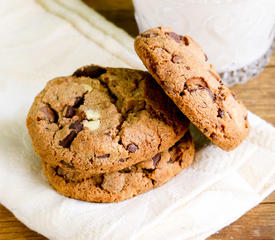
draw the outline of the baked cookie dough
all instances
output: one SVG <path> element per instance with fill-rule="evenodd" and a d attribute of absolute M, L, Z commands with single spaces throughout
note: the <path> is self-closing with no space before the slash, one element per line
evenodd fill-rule
<path fill-rule="evenodd" d="M 238 146 L 245 138 L 249 132 L 249 126 L 247 118 L 247 111 L 245 107 L 222 81 L 208 60 L 206 55 L 195 41 L 191 37 L 178 35 L 169 28 L 163 27 L 160 27 L 151 29 L 140 34 L 135 41 L 135 50 L 149 71 L 166 93 L 186 116 L 215 144 L 221 148 L 228 151 L 232 150 Z"/>
<path fill-rule="evenodd" d="M 191 135 L 188 132 L 177 144 L 168 150 L 158 154 L 150 159 L 124 169 L 115 172 L 107 173 L 91 176 L 90 178 L 76 181 L 72 173 L 69 173 L 65 170 L 59 167 L 54 167 L 43 161 L 42 166 L 45 176 L 53 187 L 60 193 L 68 197 L 91 202 L 116 202 L 131 198 L 154 188 L 161 186 L 191 164 L 194 158 L 195 150 Z"/>
<path fill-rule="evenodd" d="M 96 174 L 116 171 L 127 167 L 150 158 L 174 145 L 178 140 L 182 138 L 188 129 L 189 121 L 178 109 L 153 79 L 149 73 L 143 71 L 119 68 L 107 68 L 91 65 L 79 69 L 71 76 L 56 78 L 48 82 L 44 90 L 36 97 L 27 117 L 27 125 L 32 141 L 35 152 L 46 162 L 69 171 L 84 171 L 90 174 Z"/>

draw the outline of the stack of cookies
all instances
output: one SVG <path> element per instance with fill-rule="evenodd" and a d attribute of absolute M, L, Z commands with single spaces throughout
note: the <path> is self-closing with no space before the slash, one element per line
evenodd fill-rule
<path fill-rule="evenodd" d="M 42 167 L 45 175 L 54 188 L 63 195 L 77 199 L 94 202 L 113 202 L 128 199 L 154 188 L 161 186 L 191 164 L 194 158 L 195 150 L 191 134 L 189 132 L 189 119 L 215 144 L 225 150 L 231 150 L 238 146 L 248 133 L 247 111 L 242 104 L 221 81 L 199 46 L 190 37 L 178 35 L 168 28 L 161 27 L 146 31 L 136 38 L 135 47 L 138 54 L 150 73 L 142 71 L 122 68 L 109 68 L 91 65 L 80 68 L 71 76 L 56 78 L 48 82 L 44 90 L 40 92 L 34 101 L 27 118 L 27 125 L 35 151 L 42 160 Z"/>

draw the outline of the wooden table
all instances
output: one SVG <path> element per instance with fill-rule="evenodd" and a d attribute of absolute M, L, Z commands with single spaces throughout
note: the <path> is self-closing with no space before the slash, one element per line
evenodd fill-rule
<path fill-rule="evenodd" d="M 210 240 L 275 240 L 275 191 L 269 196 L 263 202 L 243 216 L 238 220 L 207 239 Z M 275 54 L 274 54 L 269 64 L 265 69 L 257 78 L 249 80 L 249 82 L 243 85 L 234 86 L 233 89 L 241 100 L 242 99 L 248 108 L 250 110 L 262 118 L 275 125 Z M 130 0 L 86 0 L 85 2 L 98 11 L 108 19 L 124 29 L 134 37 L 138 32 L 133 13 L 133 8 Z M 0 240 L 11 240 L 19 239 L 44 240 L 45 238 L 38 234 L 30 230 L 17 220 L 12 213 L 0 205 Z"/>

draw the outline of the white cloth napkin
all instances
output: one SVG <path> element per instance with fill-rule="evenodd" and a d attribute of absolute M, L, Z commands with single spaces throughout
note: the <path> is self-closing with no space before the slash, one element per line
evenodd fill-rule
<path fill-rule="evenodd" d="M 212 145 L 205 147 L 198 152 L 194 164 L 163 186 L 132 199 L 119 203 L 103 204 L 89 203 L 67 198 L 54 191 L 43 176 L 40 166 L 40 159 L 34 154 L 25 125 L 26 115 L 35 95 L 45 86 L 46 81 L 56 76 L 69 75 L 79 66 L 92 63 L 109 66 L 144 68 L 133 50 L 133 39 L 122 30 L 116 27 L 78 0 L 0 0 L 0 127 L 0 202 L 17 216 L 16 217 L 30 228 L 51 239 L 64 240 L 80 240 L 95 239 L 99 240 L 144 239 L 193 239 L 191 240 L 204 239 L 235 220 L 262 200 L 275 189 L 275 128 L 249 112 L 249 120 L 251 124 L 251 132 L 247 139 L 234 151 L 227 153 Z"/>

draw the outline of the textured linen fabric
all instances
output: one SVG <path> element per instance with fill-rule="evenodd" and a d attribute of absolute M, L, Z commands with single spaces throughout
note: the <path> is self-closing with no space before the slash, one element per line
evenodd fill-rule
<path fill-rule="evenodd" d="M 48 80 L 56 76 L 69 75 L 79 66 L 93 63 L 105 66 L 121 67 L 144 68 L 133 50 L 133 39 L 122 30 L 116 27 L 78 0 L 1 0 L 0 5 L 0 113 L 0 203 L 14 213 L 16 217 L 30 228 L 51 239 L 64 240 L 109 239 L 180 239 L 204 239 L 235 220 L 256 205 L 275 189 L 275 129 L 269 124 L 252 113 L 248 115 L 251 126 L 251 132 L 247 139 L 234 151 L 227 153 L 212 145 L 205 146 L 197 152 L 194 164 L 163 186 L 129 200 L 118 203 L 103 204 L 89 203 L 67 198 L 55 192 L 42 174 L 39 158 L 34 154 L 25 124 L 26 115 L 35 96 L 45 85 Z"/>

